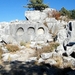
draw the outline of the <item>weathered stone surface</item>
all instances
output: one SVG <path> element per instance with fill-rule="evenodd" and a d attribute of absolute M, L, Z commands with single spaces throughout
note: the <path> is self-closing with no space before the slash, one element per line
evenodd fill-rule
<path fill-rule="evenodd" d="M 56 61 L 53 59 L 48 59 L 44 62 L 47 64 L 54 65 L 56 64 Z"/>
<path fill-rule="evenodd" d="M 9 43 L 13 42 L 11 43 L 16 42 L 14 43 L 18 42 L 19 42 L 19 43 L 23 41 L 24 42 L 38 41 L 48 42 L 46 41 L 48 40 L 52 40 L 52 36 L 50 35 L 49 34 L 48 28 L 42 23 L 36 23 L 38 22 L 34 23 L 35 22 L 30 23 L 29 21 L 14 21 L 16 22 L 12 22 L 9 24 L 4 26 L 4 24 L 2 29 L 2 25 L 0 31 L 0 37 L 1 35 L 0 39 L 6 41 L 8 43 Z"/>
<path fill-rule="evenodd" d="M 39 22 L 40 20 L 44 20 L 47 16 L 47 14 L 43 12 L 37 11 L 26 11 L 25 14 L 26 18 L 30 21 L 34 21 Z M 34 14 L 35 14 L 35 15 L 34 16 Z"/>
<path fill-rule="evenodd" d="M 27 62 L 33 62 L 37 61 L 37 57 L 30 57 L 30 58 L 25 61 Z"/>
<path fill-rule="evenodd" d="M 16 54 L 14 54 L 6 53 L 1 56 L 3 57 L 2 60 L 5 61 L 11 61 L 18 60 L 16 59 L 20 56 Z"/>
<path fill-rule="evenodd" d="M 66 50 L 66 52 L 68 55 L 68 56 L 73 52 L 75 52 L 75 45 L 71 46 L 73 47 L 68 48 L 68 50 Z"/>
<path fill-rule="evenodd" d="M 75 44 L 75 37 L 74 39 L 75 35 L 75 31 L 74 33 L 75 29 L 75 21 L 70 21 L 66 26 L 67 37 L 64 42 L 65 46 L 67 46 L 67 45 L 71 46 Z"/>
<path fill-rule="evenodd" d="M 42 60 L 43 58 L 44 60 L 49 58 L 53 56 L 51 55 L 54 53 L 42 53 L 41 56 Z"/>
<path fill-rule="evenodd" d="M 52 12 L 57 10 L 53 9 L 54 8 L 46 8 L 46 9 L 42 11 L 45 13 L 50 15 L 48 16 L 52 16 Z"/>
<path fill-rule="evenodd" d="M 55 53 L 59 53 L 57 54 L 62 55 L 65 51 L 62 44 L 60 44 L 55 51 L 57 52 Z"/>
<path fill-rule="evenodd" d="M 46 62 L 45 61 L 45 60 L 41 58 L 39 58 L 38 63 Z"/>
<path fill-rule="evenodd" d="M 64 41 L 67 37 L 67 33 L 65 29 L 61 29 L 63 30 L 59 30 L 57 36 L 58 37 L 57 40 L 60 44 L 63 44 Z"/>
<path fill-rule="evenodd" d="M 66 57 L 63 57 L 63 62 L 64 66 L 71 67 L 73 69 L 75 69 L 75 59 L 70 56 Z"/>

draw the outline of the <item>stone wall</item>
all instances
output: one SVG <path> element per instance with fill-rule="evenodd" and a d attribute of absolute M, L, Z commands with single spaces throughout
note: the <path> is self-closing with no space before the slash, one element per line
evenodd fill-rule
<path fill-rule="evenodd" d="M 49 38 L 46 37 L 49 36 L 48 29 L 48 28 L 41 23 L 34 23 L 26 22 L 22 23 L 22 24 L 18 22 L 16 25 L 14 22 L 10 24 L 10 35 L 16 39 L 16 41 L 23 41 L 27 42 L 36 41 L 42 41 L 46 42 Z M 42 37 L 39 37 L 40 36 Z"/>
<path fill-rule="evenodd" d="M 54 9 L 46 8 L 48 9 L 43 10 L 42 12 L 38 11 L 26 11 L 25 13 L 25 17 L 28 19 L 24 21 L 18 21 L 18 20 L 7 23 L 0 23 L 0 34 L 1 32 L 0 37 L 0 39 L 6 41 L 8 43 L 12 43 L 16 42 L 15 43 L 19 42 L 19 43 L 23 41 L 24 42 L 31 42 L 33 41 L 38 42 L 42 42 L 46 43 L 48 41 L 53 41 L 52 35 L 53 37 L 54 33 L 56 36 L 57 34 L 59 38 L 59 34 L 58 33 L 60 29 L 64 29 L 64 24 L 66 24 L 66 22 L 58 20 L 57 20 L 54 18 L 48 16 L 48 12 L 50 15 Z M 58 39 L 60 43 L 61 41 L 60 37 L 59 39 Z M 62 43 L 64 41 L 63 39 Z M 51 34 L 50 32 L 51 30 Z"/>

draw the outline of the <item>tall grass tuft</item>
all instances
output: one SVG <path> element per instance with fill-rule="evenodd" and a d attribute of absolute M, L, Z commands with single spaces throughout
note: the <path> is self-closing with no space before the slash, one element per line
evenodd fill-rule
<path fill-rule="evenodd" d="M 15 52 L 19 50 L 19 47 L 17 45 L 7 44 L 6 47 L 7 48 L 9 52 Z"/>

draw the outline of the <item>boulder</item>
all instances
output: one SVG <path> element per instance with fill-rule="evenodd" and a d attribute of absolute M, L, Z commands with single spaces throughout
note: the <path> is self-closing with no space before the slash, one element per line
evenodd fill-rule
<path fill-rule="evenodd" d="M 53 53 L 42 53 L 41 56 L 41 58 L 45 60 L 50 58 L 50 56 L 51 58 Z"/>
<path fill-rule="evenodd" d="M 68 67 L 72 67 L 70 68 L 75 69 L 75 59 L 70 56 L 66 57 L 63 57 L 63 61 L 64 67 L 67 66 Z"/>
<path fill-rule="evenodd" d="M 57 52 L 55 53 L 59 53 L 57 54 L 62 55 L 65 51 L 62 44 L 60 44 L 55 51 Z"/>
<path fill-rule="evenodd" d="M 2 40 L 4 40 L 6 43 L 11 44 L 18 44 L 18 42 L 10 35 L 5 35 L 7 34 L 1 36 Z"/>
<path fill-rule="evenodd" d="M 66 50 L 66 52 L 68 56 L 71 54 L 73 53 L 71 52 L 75 52 L 75 45 L 71 46 L 73 47 L 68 48 L 68 50 Z"/>
<path fill-rule="evenodd" d="M 30 58 L 25 61 L 27 62 L 33 62 L 37 61 L 37 57 L 30 57 Z"/>
<path fill-rule="evenodd" d="M 25 16 L 29 21 L 33 21 L 34 23 L 34 21 L 39 22 L 40 20 L 44 20 L 47 16 L 47 14 L 43 12 L 37 11 L 27 11 L 25 12 Z"/>
<path fill-rule="evenodd" d="M 45 61 L 45 60 L 41 58 L 39 58 L 38 63 L 46 62 Z"/>
<path fill-rule="evenodd" d="M 45 62 L 46 64 L 55 65 L 57 62 L 53 59 L 47 59 Z"/>
<path fill-rule="evenodd" d="M 11 61 L 18 60 L 16 59 L 20 56 L 17 54 L 6 53 L 2 55 L 2 60 L 5 61 Z"/>
<path fill-rule="evenodd" d="M 60 44 L 63 44 L 64 41 L 67 37 L 67 33 L 65 29 L 61 29 L 63 30 L 59 30 L 57 36 L 58 37 L 57 40 Z"/>

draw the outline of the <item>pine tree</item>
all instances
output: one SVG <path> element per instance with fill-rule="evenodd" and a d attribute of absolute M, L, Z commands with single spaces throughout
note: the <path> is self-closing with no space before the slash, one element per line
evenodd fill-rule
<path fill-rule="evenodd" d="M 39 11 L 45 10 L 43 9 L 50 7 L 42 2 L 44 1 L 42 0 L 29 0 L 29 4 L 28 2 L 27 6 L 23 6 L 29 8 L 33 8 L 33 10 L 41 10 Z"/>
<path fill-rule="evenodd" d="M 75 19 L 75 10 L 73 10 L 75 9 L 71 10 L 71 18 L 74 19 Z"/>

